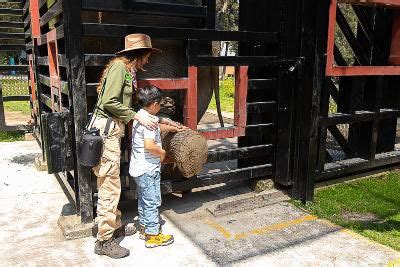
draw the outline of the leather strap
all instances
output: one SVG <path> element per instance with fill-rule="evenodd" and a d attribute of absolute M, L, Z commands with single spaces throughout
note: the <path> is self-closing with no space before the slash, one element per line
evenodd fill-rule
<path fill-rule="evenodd" d="M 107 136 L 108 135 L 111 123 L 113 121 L 112 117 L 108 117 L 107 120 L 106 125 L 104 131 L 104 136 Z"/>

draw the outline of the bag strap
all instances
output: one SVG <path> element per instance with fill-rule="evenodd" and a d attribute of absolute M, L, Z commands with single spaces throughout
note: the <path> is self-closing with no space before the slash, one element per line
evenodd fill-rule
<path fill-rule="evenodd" d="M 104 131 L 104 136 L 107 136 L 108 135 L 111 123 L 113 121 L 112 117 L 108 117 Z"/>

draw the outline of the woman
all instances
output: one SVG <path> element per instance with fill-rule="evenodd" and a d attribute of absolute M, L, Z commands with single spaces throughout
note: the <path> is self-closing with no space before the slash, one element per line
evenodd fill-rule
<path fill-rule="evenodd" d="M 101 160 L 99 164 L 92 169 L 97 177 L 98 195 L 97 213 L 96 222 L 98 226 L 97 240 L 95 246 L 95 254 L 106 255 L 112 258 L 121 258 L 129 255 L 129 250 L 120 246 L 113 238 L 122 234 L 129 235 L 133 234 L 137 231 L 133 224 L 123 226 L 121 222 L 121 213 L 117 208 L 121 193 L 120 174 L 121 137 L 125 134 L 125 125 L 134 120 L 136 120 L 146 127 L 152 130 L 157 128 L 158 118 L 147 113 L 136 113 L 132 108 L 132 100 L 134 93 L 137 88 L 136 73 L 139 70 L 143 70 L 143 66 L 147 63 L 152 52 L 159 49 L 152 48 L 150 37 L 144 34 L 132 34 L 125 37 L 125 49 L 117 53 L 117 57 L 111 60 L 104 70 L 97 90 L 99 94 L 94 114 L 91 123 L 91 127 L 97 127 L 103 135 L 104 141 L 104 148 Z"/>

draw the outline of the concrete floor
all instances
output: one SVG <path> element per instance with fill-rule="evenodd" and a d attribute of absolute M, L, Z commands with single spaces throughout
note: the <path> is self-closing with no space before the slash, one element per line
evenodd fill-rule
<path fill-rule="evenodd" d="M 55 177 L 44 172 L 37 172 L 33 166 L 33 159 L 41 154 L 36 142 L 0 143 L 0 266 L 28 265 L 53 266 L 85 265 L 102 266 L 181 266 L 185 265 L 198 266 L 234 265 L 243 266 L 359 266 L 386 266 L 392 262 L 400 263 L 400 253 L 305 213 L 285 202 L 240 213 L 218 217 L 214 217 L 206 211 L 206 207 L 227 201 L 236 193 L 253 194 L 245 190 L 218 188 L 193 193 L 185 196 L 173 195 L 164 198 L 162 215 L 166 222 L 163 231 L 174 234 L 176 242 L 171 246 L 147 250 L 137 236 L 123 238 L 120 243 L 131 250 L 131 255 L 125 259 L 115 260 L 93 254 L 94 238 L 90 237 L 77 240 L 65 241 L 56 223 L 63 207 L 68 201 Z M 128 219 L 134 217 L 135 203 L 124 211 Z"/>

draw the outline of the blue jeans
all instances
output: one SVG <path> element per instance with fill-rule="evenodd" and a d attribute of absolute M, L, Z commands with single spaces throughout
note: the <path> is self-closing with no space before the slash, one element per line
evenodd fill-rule
<path fill-rule="evenodd" d="M 155 174 L 151 175 L 146 173 L 138 177 L 134 177 L 137 187 L 138 203 L 139 223 L 145 226 L 145 234 L 155 235 L 159 234 L 160 225 L 159 222 L 159 208 L 161 204 L 160 179 L 160 172 L 156 172 Z"/>

